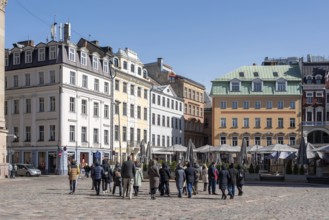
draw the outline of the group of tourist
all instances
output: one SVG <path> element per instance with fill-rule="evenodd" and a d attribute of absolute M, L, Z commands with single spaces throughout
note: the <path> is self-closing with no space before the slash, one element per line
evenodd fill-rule
<path fill-rule="evenodd" d="M 226 200 L 228 195 L 232 200 L 234 199 L 236 187 L 238 191 L 238 197 L 243 195 L 242 188 L 244 184 L 245 175 L 244 171 L 239 164 L 236 170 L 231 163 L 228 168 L 223 164 L 217 167 L 214 161 L 208 168 L 206 164 L 200 166 L 196 163 L 186 162 L 184 165 L 178 164 L 172 176 L 168 166 L 164 161 L 161 165 L 155 160 L 151 160 L 148 167 L 149 189 L 149 194 L 154 201 L 158 190 L 161 196 L 171 196 L 169 181 L 174 177 L 179 198 L 182 198 L 184 193 L 189 198 L 199 193 L 199 189 L 198 184 L 201 179 L 203 183 L 203 191 L 208 191 L 208 194 L 219 195 L 216 192 L 217 184 L 221 192 L 222 199 Z M 137 162 L 133 162 L 129 155 L 127 159 L 121 166 L 118 162 L 113 170 L 105 159 L 101 165 L 97 162 L 89 167 L 88 164 L 84 166 L 85 172 L 85 176 L 92 179 L 92 190 L 96 190 L 96 195 L 100 195 L 101 188 L 103 193 L 111 192 L 114 195 L 118 186 L 119 190 L 119 196 L 130 199 L 134 196 L 138 196 L 140 187 L 144 179 L 141 164 Z M 69 166 L 68 171 L 70 183 L 70 194 L 74 194 L 80 170 L 74 159 Z"/>

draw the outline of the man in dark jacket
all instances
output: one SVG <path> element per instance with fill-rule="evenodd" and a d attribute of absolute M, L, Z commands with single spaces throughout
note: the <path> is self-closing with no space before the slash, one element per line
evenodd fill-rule
<path fill-rule="evenodd" d="M 96 193 L 96 195 L 99 195 L 100 193 L 100 186 L 101 180 L 104 175 L 104 171 L 102 167 L 100 166 L 99 162 L 96 162 L 95 165 L 94 169 L 92 171 L 92 175 L 91 173 L 93 180 L 94 178 L 94 182 L 95 186 L 94 186 Z"/>
<path fill-rule="evenodd" d="M 170 171 L 166 163 L 164 162 L 162 163 L 162 167 L 159 171 L 160 175 L 160 195 L 163 196 L 165 194 L 169 196 L 170 196 L 169 182 L 170 176 Z"/>
<path fill-rule="evenodd" d="M 238 196 L 242 196 L 243 193 L 242 188 L 244 184 L 245 174 L 245 173 L 241 166 L 239 164 L 237 168 L 238 169 L 237 174 L 236 181 L 237 179 L 237 188 L 239 192 L 238 191 Z"/>
<path fill-rule="evenodd" d="M 132 199 L 132 196 L 134 179 L 136 171 L 135 169 L 135 165 L 131 159 L 131 156 L 128 156 L 127 161 L 124 162 L 122 166 L 121 172 L 123 180 L 123 196 L 122 194 L 123 199 L 129 194 L 129 199 Z M 127 192 L 127 195 L 126 194 Z"/>
<path fill-rule="evenodd" d="M 192 198 L 192 188 L 196 178 L 195 169 L 192 165 L 192 164 L 190 161 L 187 165 L 187 168 L 185 169 L 186 179 L 187 190 L 188 194 L 188 198 Z"/>
<path fill-rule="evenodd" d="M 102 166 L 104 170 L 104 176 L 102 178 L 102 187 L 103 193 L 107 192 L 108 188 L 109 183 L 110 185 L 110 180 L 112 180 L 112 174 L 113 176 L 112 170 L 109 165 L 107 161 L 108 160 L 103 160 L 102 162 Z M 111 187 L 109 187 L 109 191 L 111 191 Z"/>
<path fill-rule="evenodd" d="M 229 167 L 229 170 L 228 170 L 230 177 L 228 181 L 228 194 L 230 195 L 230 199 L 233 199 L 235 194 L 236 178 L 237 172 L 235 168 L 234 167 L 233 163 L 231 163 Z"/>
<path fill-rule="evenodd" d="M 213 161 L 208 169 L 208 177 L 209 181 L 208 192 L 210 194 L 216 194 L 216 184 L 215 173 L 216 169 L 215 166 L 215 162 L 214 163 Z"/>

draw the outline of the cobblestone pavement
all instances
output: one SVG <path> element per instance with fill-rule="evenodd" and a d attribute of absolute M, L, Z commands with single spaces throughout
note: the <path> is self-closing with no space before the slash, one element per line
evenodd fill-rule
<path fill-rule="evenodd" d="M 42 176 L 33 178 L 21 177 L 14 179 L 0 179 L 0 219 L 299 219 L 329 219 L 329 186 L 304 183 L 248 182 L 244 187 L 244 196 L 237 196 L 232 200 L 221 200 L 221 195 L 210 195 L 206 192 L 201 192 L 190 199 L 186 197 L 178 198 L 174 182 L 170 182 L 171 192 L 171 197 L 162 197 L 158 196 L 156 200 L 151 200 L 148 191 L 148 182 L 144 182 L 139 196 L 131 200 L 120 198 L 118 194 L 102 194 L 98 197 L 91 189 L 91 179 L 79 179 L 76 194 L 70 196 L 67 176 Z M 203 188 L 203 183 L 199 183 L 199 189 Z"/>

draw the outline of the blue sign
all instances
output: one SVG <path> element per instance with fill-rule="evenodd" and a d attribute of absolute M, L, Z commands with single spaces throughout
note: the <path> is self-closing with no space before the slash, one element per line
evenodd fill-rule
<path fill-rule="evenodd" d="M 96 159 L 100 160 L 101 156 L 101 153 L 98 151 L 95 153 Z"/>

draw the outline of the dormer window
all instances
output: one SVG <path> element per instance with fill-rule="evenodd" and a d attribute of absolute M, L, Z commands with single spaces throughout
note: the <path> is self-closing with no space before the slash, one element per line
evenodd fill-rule
<path fill-rule="evenodd" d="M 261 92 L 262 90 L 262 82 L 253 82 L 253 91 L 256 92 Z"/>
<path fill-rule="evenodd" d="M 135 71 L 135 65 L 133 64 L 131 64 L 131 72 L 134 73 Z"/>
<path fill-rule="evenodd" d="M 69 48 L 69 60 L 75 62 L 75 49 L 73 48 Z"/>
<path fill-rule="evenodd" d="M 276 77 L 278 77 L 278 72 L 273 72 L 273 76 Z"/>
<path fill-rule="evenodd" d="M 39 48 L 38 51 L 38 61 L 40 62 L 41 61 L 45 61 L 45 48 Z"/>
<path fill-rule="evenodd" d="M 81 52 L 81 56 L 80 61 L 83 66 L 87 66 L 87 54 L 85 52 Z"/>
<path fill-rule="evenodd" d="M 32 50 L 28 50 L 26 51 L 25 52 L 25 63 L 32 63 Z"/>
<path fill-rule="evenodd" d="M 244 77 L 244 72 L 239 72 L 239 76 L 242 77 Z"/>
<path fill-rule="evenodd" d="M 230 82 L 230 91 L 235 92 L 239 92 L 240 90 L 240 86 L 241 82 L 238 80 L 234 80 Z"/>
<path fill-rule="evenodd" d="M 93 57 L 93 69 L 98 70 L 98 58 L 94 56 Z"/>
<path fill-rule="evenodd" d="M 286 86 L 287 82 L 283 79 L 279 79 L 281 80 L 277 80 L 276 85 L 276 91 L 286 91 Z"/>
<path fill-rule="evenodd" d="M 123 61 L 123 69 L 127 70 L 127 67 L 128 65 L 126 61 Z"/>
<path fill-rule="evenodd" d="M 142 71 L 141 67 L 138 67 L 138 75 L 142 76 L 141 75 Z"/>
<path fill-rule="evenodd" d="M 57 50 L 56 52 L 56 46 L 52 46 L 50 47 L 49 48 L 49 59 L 51 60 L 56 59 Z"/>
<path fill-rule="evenodd" d="M 106 60 L 104 60 L 103 63 L 103 72 L 108 73 L 109 71 L 109 62 Z"/>
<path fill-rule="evenodd" d="M 253 73 L 254 77 L 259 77 L 259 73 L 257 72 L 255 72 Z"/>
<path fill-rule="evenodd" d="M 147 70 L 145 68 L 143 71 L 143 78 L 145 78 L 145 80 L 148 76 Z"/>
<path fill-rule="evenodd" d="M 20 63 L 20 53 L 19 52 L 15 52 L 14 54 L 13 52 L 13 65 L 19 65 Z"/>
<path fill-rule="evenodd" d="M 114 67 L 118 68 L 119 66 L 119 62 L 118 58 L 114 58 Z"/>
<path fill-rule="evenodd" d="M 315 78 L 316 84 L 321 84 L 322 82 L 322 76 L 320 75 L 316 75 Z"/>
<path fill-rule="evenodd" d="M 312 76 L 307 76 L 306 79 L 306 83 L 308 84 L 312 84 L 313 78 Z"/>

